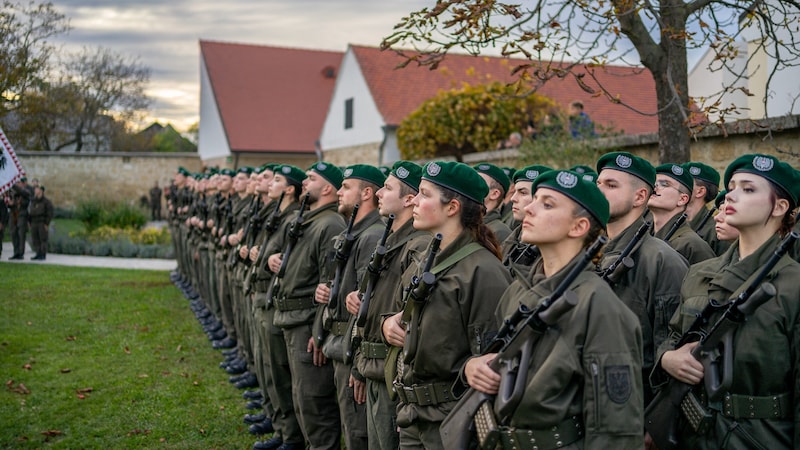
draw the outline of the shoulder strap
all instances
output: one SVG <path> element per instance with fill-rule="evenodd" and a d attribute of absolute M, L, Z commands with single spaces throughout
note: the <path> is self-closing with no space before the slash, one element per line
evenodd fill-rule
<path fill-rule="evenodd" d="M 473 242 L 461 248 L 453 254 L 432 268 L 431 272 L 436 275 L 448 269 L 464 258 L 483 248 L 478 242 Z"/>

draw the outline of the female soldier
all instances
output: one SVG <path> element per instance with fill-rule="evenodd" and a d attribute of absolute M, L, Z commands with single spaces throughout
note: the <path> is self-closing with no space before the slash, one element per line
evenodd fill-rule
<path fill-rule="evenodd" d="M 382 330 L 387 343 L 405 349 L 392 361 L 393 350 L 387 358 L 387 368 L 397 369 L 396 374 L 387 374 L 399 399 L 397 423 L 400 427 L 400 448 L 443 448 L 438 428 L 441 422 L 456 403 L 450 388 L 467 358 L 481 353 L 489 337 L 498 329 L 491 317 L 499 298 L 510 282 L 510 275 L 500 261 L 499 243 L 483 222 L 484 207 L 482 202 L 488 191 L 488 186 L 474 169 L 462 163 L 450 162 L 431 162 L 424 167 L 418 194 L 414 199 L 413 219 L 415 228 L 441 235 L 441 250 L 435 258 L 431 272 L 437 276 L 434 287 L 424 305 L 410 299 L 403 307 L 404 311 L 384 320 Z M 419 266 L 411 266 L 403 276 L 403 285 L 408 286 L 412 275 L 422 275 L 423 260 Z M 400 321 L 408 321 L 409 333 Z M 413 307 L 416 311 L 408 316 Z"/>
<path fill-rule="evenodd" d="M 724 350 L 731 351 L 733 377 L 729 387 L 712 401 L 707 401 L 704 383 L 704 367 L 690 353 L 697 345 L 696 341 L 665 352 L 653 374 L 654 384 L 666 380 L 665 373 L 682 382 L 695 386 L 693 392 L 713 419 L 707 433 L 699 434 L 682 419 L 678 434 L 680 447 L 701 449 L 720 448 L 747 448 L 756 449 L 797 448 L 799 443 L 797 422 L 800 418 L 800 376 L 800 334 L 796 328 L 800 322 L 800 304 L 796 281 L 800 278 L 800 265 L 785 255 L 765 278 L 776 287 L 776 295 L 758 308 L 738 327 L 733 338 L 733 346 Z M 726 170 L 724 180 L 727 190 L 724 206 L 725 222 L 739 230 L 739 239 L 721 256 L 692 266 L 682 286 L 682 305 L 671 321 L 673 345 L 694 321 L 695 313 L 700 312 L 712 300 L 724 303 L 743 288 L 772 255 L 782 236 L 790 231 L 794 223 L 791 211 L 796 206 L 800 189 L 800 181 L 791 166 L 769 155 L 751 154 L 736 159 Z M 712 317 L 710 323 L 715 323 L 718 317 Z"/>
<path fill-rule="evenodd" d="M 569 287 L 579 299 L 575 307 L 562 316 L 541 338 L 528 360 L 520 362 L 521 371 L 527 365 L 527 376 L 522 397 L 507 419 L 499 423 L 500 438 L 504 448 L 588 448 L 638 449 L 643 446 L 642 428 L 643 396 L 641 371 L 642 357 L 642 336 L 638 318 L 625 306 L 589 264 Z M 538 246 L 542 257 L 533 267 L 530 279 L 518 278 L 503 295 L 496 313 L 498 321 L 510 316 L 522 303 L 532 310 L 556 288 L 576 264 L 583 264 L 582 253 L 603 231 L 609 217 L 609 204 L 597 186 L 574 172 L 553 170 L 540 175 L 533 183 L 534 201 L 526 207 L 522 235 L 524 241 Z M 489 354 L 468 360 L 464 372 L 469 386 L 488 394 L 496 394 L 502 377 L 487 366 L 496 354 Z"/>

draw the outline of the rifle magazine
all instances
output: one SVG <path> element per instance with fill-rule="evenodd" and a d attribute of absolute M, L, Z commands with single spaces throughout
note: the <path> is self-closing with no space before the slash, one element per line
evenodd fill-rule
<path fill-rule="evenodd" d="M 693 392 L 689 392 L 683 399 L 680 404 L 681 411 L 684 417 L 692 428 L 697 434 L 704 435 L 710 428 L 713 422 L 713 415 L 705 408 L 697 397 Z"/>
<path fill-rule="evenodd" d="M 474 419 L 474 424 L 479 445 L 479 448 L 492 450 L 496 448 L 500 440 L 500 433 L 496 418 L 490 401 L 484 401 L 477 410 Z"/>

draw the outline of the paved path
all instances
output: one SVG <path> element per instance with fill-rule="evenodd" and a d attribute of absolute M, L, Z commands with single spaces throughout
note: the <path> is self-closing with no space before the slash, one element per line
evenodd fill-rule
<path fill-rule="evenodd" d="M 26 243 L 26 252 L 23 260 L 17 260 L 11 261 L 7 260 L 13 255 L 13 245 L 9 242 L 4 242 L 0 262 L 5 263 L 44 264 L 84 267 L 158 270 L 169 271 L 174 269 L 178 266 L 175 260 L 163 259 L 128 258 L 112 257 L 102 257 L 73 255 L 53 254 L 48 254 L 45 261 L 31 261 L 30 258 L 36 255 Z"/>

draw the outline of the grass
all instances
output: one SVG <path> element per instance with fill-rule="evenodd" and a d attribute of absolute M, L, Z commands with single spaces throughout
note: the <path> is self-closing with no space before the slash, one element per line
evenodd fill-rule
<path fill-rule="evenodd" d="M 81 268 L 0 263 L 0 369 L 5 387 L 0 392 L 0 448 L 95 448 L 234 449 L 249 448 L 255 440 L 248 432 L 241 418 L 246 413 L 241 393 L 227 381 L 228 375 L 217 367 L 222 358 L 219 352 L 212 349 L 179 290 L 171 284 L 166 272 Z"/>

